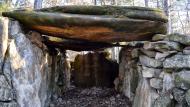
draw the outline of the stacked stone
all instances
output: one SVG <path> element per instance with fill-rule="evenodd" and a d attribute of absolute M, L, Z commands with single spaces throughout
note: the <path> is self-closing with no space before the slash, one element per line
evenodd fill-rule
<path fill-rule="evenodd" d="M 140 72 L 140 76 L 138 85 L 136 90 L 135 97 L 133 101 L 133 106 L 136 107 L 189 107 L 190 105 L 190 36 L 178 34 L 173 34 L 167 35 L 157 34 L 153 37 L 151 42 L 145 42 L 143 48 L 140 49 L 139 54 L 139 60 L 138 64 L 141 68 L 139 72 Z"/>

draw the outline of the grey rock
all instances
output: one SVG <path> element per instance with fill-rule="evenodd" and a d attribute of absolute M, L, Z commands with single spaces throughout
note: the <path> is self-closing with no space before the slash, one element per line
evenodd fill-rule
<path fill-rule="evenodd" d="M 190 68 L 190 55 L 182 55 L 178 54 L 176 55 L 175 55 L 169 58 L 165 58 L 167 59 L 163 62 L 163 67 L 166 68 Z"/>
<path fill-rule="evenodd" d="M 174 74 L 174 78 L 175 86 L 179 88 L 181 88 L 185 90 L 189 89 L 190 87 L 190 71 L 182 70 L 184 71 L 179 72 Z"/>
<path fill-rule="evenodd" d="M 155 90 L 151 88 L 149 84 L 147 79 L 143 78 L 142 78 L 139 83 L 137 88 L 136 91 L 135 100 L 134 98 L 133 106 L 131 107 L 153 107 L 155 101 L 159 96 Z"/>
<path fill-rule="evenodd" d="M 163 61 L 164 59 L 165 61 L 165 58 L 172 54 L 177 53 L 177 51 L 169 51 L 167 52 L 162 52 L 164 53 L 156 52 L 156 54 L 155 59 Z"/>
<path fill-rule="evenodd" d="M 158 78 L 154 78 L 150 79 L 150 86 L 156 89 L 162 89 L 163 85 L 163 80 Z"/>
<path fill-rule="evenodd" d="M 161 91 L 166 92 L 167 92 L 171 90 L 175 87 L 174 80 L 172 74 L 164 72 L 163 73 L 163 90 Z"/>
<path fill-rule="evenodd" d="M 182 49 L 182 47 L 179 43 L 170 41 L 159 41 L 155 42 L 146 42 L 143 47 L 144 49 L 151 50 L 156 50 L 162 52 L 168 51 L 172 51 L 176 50 L 177 51 L 181 51 Z"/>
<path fill-rule="evenodd" d="M 168 40 L 178 42 L 185 45 L 190 45 L 190 36 L 188 35 L 181 34 L 177 33 L 173 34 L 170 34 L 167 38 Z"/>
<path fill-rule="evenodd" d="M 14 101 L 10 101 L 12 102 L 0 102 L 0 107 L 19 107 L 19 105 Z"/>
<path fill-rule="evenodd" d="M 159 41 L 164 40 L 167 36 L 168 35 L 159 34 L 155 34 L 152 39 L 154 41 Z"/>
<path fill-rule="evenodd" d="M 134 100 L 134 97 L 137 86 L 139 81 L 139 76 L 140 78 L 138 70 L 140 68 L 137 65 L 137 61 L 133 60 L 133 58 L 130 58 L 131 54 L 133 54 L 132 52 L 128 52 L 126 48 L 123 48 L 120 52 L 121 58 L 119 66 L 119 78 L 120 82 L 118 86 L 119 86 L 118 89 L 126 96 L 132 101 Z"/>
<path fill-rule="evenodd" d="M 186 92 L 185 97 L 187 103 L 189 107 L 190 105 L 190 89 Z"/>
<path fill-rule="evenodd" d="M 143 68 L 142 73 L 143 77 L 147 78 L 158 77 L 159 77 L 160 73 L 161 73 L 161 69 L 150 68 L 146 67 L 143 66 Z"/>
<path fill-rule="evenodd" d="M 170 94 L 162 94 L 164 95 L 160 95 L 156 100 L 153 107 L 172 107 L 172 102 L 170 96 Z"/>
<path fill-rule="evenodd" d="M 190 55 L 190 47 L 185 47 L 183 50 L 183 54 Z"/>
<path fill-rule="evenodd" d="M 7 18 L 4 18 L 0 17 L 0 67 L 1 65 L 0 69 L 0 73 L 2 73 L 2 66 L 4 62 L 5 55 L 8 45 L 8 22 L 9 22 Z"/>
<path fill-rule="evenodd" d="M 156 56 L 156 52 L 154 51 L 142 49 L 140 49 L 142 53 L 152 58 L 154 58 Z"/>
<path fill-rule="evenodd" d="M 35 45 L 31 43 L 31 42 L 27 37 L 26 39 L 26 35 L 19 31 L 21 31 L 22 30 L 18 30 L 18 32 L 14 34 L 10 35 L 12 39 L 12 40 L 8 49 L 11 68 L 12 74 L 12 84 L 14 88 L 17 98 L 16 100 L 20 107 L 44 107 L 50 97 L 49 89 L 49 85 L 51 81 L 49 79 L 51 73 L 48 68 L 48 66 L 47 59 L 48 55 Z M 13 23 L 9 26 L 15 26 L 19 27 L 14 29 L 19 29 L 20 25 L 13 25 L 19 23 Z M 9 32 L 13 32 L 15 31 L 11 31 Z M 54 84 L 56 83 L 51 83 Z"/>
<path fill-rule="evenodd" d="M 156 60 L 152 58 L 148 57 L 144 55 L 141 55 L 140 57 L 140 61 L 142 65 L 149 67 L 156 68 L 162 67 L 162 62 L 158 60 Z"/>
<path fill-rule="evenodd" d="M 173 95 L 175 100 L 180 104 L 184 103 L 185 99 L 185 91 L 181 89 L 177 88 L 175 88 L 171 91 L 173 91 Z"/>

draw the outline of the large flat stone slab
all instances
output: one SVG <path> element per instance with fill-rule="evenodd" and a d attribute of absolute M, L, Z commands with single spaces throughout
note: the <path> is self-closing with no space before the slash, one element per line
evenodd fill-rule
<path fill-rule="evenodd" d="M 17 20 L 24 25 L 30 29 L 35 30 L 43 34 L 72 39 L 107 42 L 135 41 L 136 40 L 150 40 L 155 33 L 165 34 L 167 31 L 167 18 L 164 14 L 163 11 L 155 9 L 139 7 L 135 7 L 105 6 L 101 7 L 101 6 L 65 6 L 61 7 L 45 9 L 34 11 L 23 11 L 3 12 L 3 16 L 12 18 Z"/>

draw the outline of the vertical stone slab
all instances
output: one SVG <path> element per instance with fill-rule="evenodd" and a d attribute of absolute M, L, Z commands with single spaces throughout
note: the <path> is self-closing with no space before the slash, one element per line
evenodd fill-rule
<path fill-rule="evenodd" d="M 2 66 L 4 62 L 5 54 L 7 49 L 8 43 L 8 22 L 9 22 L 7 18 L 4 18 L 0 17 L 0 73 L 2 73 Z"/>
<path fill-rule="evenodd" d="M 136 54 L 131 51 L 134 49 L 127 48 L 123 48 L 120 53 L 120 57 L 119 70 L 119 80 L 120 82 L 118 87 L 121 92 L 131 100 L 129 101 L 133 101 L 135 94 L 136 89 L 139 81 L 139 76 L 137 62 L 132 56 L 133 53 L 133 55 Z"/>
<path fill-rule="evenodd" d="M 154 101 L 155 103 L 156 98 L 160 97 L 159 96 L 150 86 L 147 79 L 143 78 L 140 80 L 140 81 L 136 91 L 136 93 L 133 104 L 133 107 L 153 107 Z"/>
<path fill-rule="evenodd" d="M 12 79 L 13 87 L 15 88 L 17 97 L 17 101 L 20 107 L 45 107 L 45 104 L 47 104 L 46 100 L 48 99 L 48 83 L 49 85 L 48 78 L 48 65 L 47 54 L 45 53 L 39 48 L 35 45 L 31 43 L 31 42 L 21 30 L 20 27 L 19 23 L 15 21 L 11 21 L 10 26 L 10 30 L 9 32 L 11 40 L 9 48 L 9 52 L 10 62 L 12 74 Z"/>

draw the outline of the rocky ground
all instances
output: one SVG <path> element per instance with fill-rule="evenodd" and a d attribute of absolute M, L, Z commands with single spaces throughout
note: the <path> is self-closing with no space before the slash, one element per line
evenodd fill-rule
<path fill-rule="evenodd" d="M 75 88 L 68 91 L 61 97 L 57 99 L 50 104 L 50 107 L 131 107 L 131 105 L 127 97 L 124 96 L 118 93 L 113 89 L 107 88 L 98 88 L 95 87 L 86 89 Z"/>

